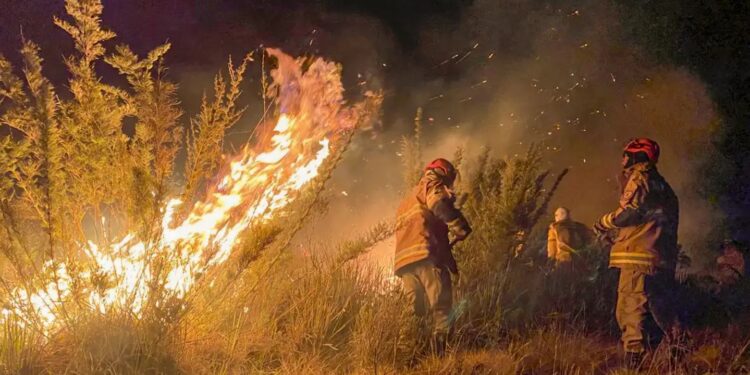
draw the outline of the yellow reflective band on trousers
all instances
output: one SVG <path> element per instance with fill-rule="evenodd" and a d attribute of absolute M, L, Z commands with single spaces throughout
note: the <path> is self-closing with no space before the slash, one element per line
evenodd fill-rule
<path fill-rule="evenodd" d="M 633 252 L 612 252 L 610 255 L 610 266 L 629 265 L 636 265 L 653 266 L 656 258 L 653 254 L 649 253 Z"/>

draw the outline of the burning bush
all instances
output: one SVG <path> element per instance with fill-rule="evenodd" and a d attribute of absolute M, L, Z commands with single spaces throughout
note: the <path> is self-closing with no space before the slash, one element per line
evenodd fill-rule
<path fill-rule="evenodd" d="M 0 161 L 3 183 L 0 197 L 3 262 L 2 322 L 6 327 L 5 341 L 17 350 L 5 351 L 9 372 L 28 366 L 31 356 L 25 346 L 41 340 L 69 354 L 64 348 L 82 348 L 64 367 L 85 371 L 139 372 L 151 366 L 148 358 L 168 353 L 196 305 L 235 292 L 251 263 L 269 251 L 268 267 L 274 265 L 305 220 L 357 126 L 376 114 L 380 99 L 376 94 L 366 94 L 363 102 L 350 106 L 344 102 L 339 67 L 321 59 L 295 60 L 277 50 L 267 50 L 278 64 L 271 74 L 273 81 L 264 94 L 269 100 L 268 117 L 256 127 L 257 136 L 224 166 L 222 147 L 225 131 L 239 121 L 244 109 L 236 107 L 243 75 L 253 56 L 247 55 L 237 67 L 229 63 L 227 80 L 220 74 L 215 78 L 213 98 L 204 97 L 200 112 L 191 122 L 187 143 L 186 181 L 180 199 L 173 198 L 175 158 L 183 143 L 179 121 L 183 113 L 175 97 L 176 85 L 166 80 L 163 61 L 170 45 L 159 46 L 142 59 L 124 45 L 109 54 L 102 43 L 116 36 L 100 25 L 101 3 L 95 0 L 69 0 L 65 6 L 71 20 L 54 19 L 75 41 L 76 53 L 65 59 L 70 74 L 69 95 L 59 95 L 42 71 L 42 62 L 35 44 L 26 40 L 21 51 L 25 62 L 20 77 L 8 61 L 0 57 L 0 94 L 3 132 Z M 104 83 L 94 70 L 102 61 L 125 76 L 129 86 L 122 88 Z M 124 132 L 126 120 L 135 123 L 134 132 Z M 228 267 L 234 277 L 225 277 Z M 206 180 L 218 172 L 219 178 Z"/>

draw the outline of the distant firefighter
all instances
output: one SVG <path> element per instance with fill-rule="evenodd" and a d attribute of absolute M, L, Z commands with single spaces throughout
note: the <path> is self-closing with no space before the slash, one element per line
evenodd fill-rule
<path fill-rule="evenodd" d="M 463 214 L 455 207 L 455 196 L 451 189 L 456 178 L 456 171 L 453 165 L 445 159 L 437 159 L 426 166 L 422 178 L 403 200 L 398 210 L 394 271 L 397 276 L 401 277 L 406 292 L 417 316 L 424 320 L 430 312 L 434 326 L 431 330 L 433 347 L 438 355 L 443 355 L 447 338 L 452 326 L 451 316 L 452 304 L 452 287 L 451 274 L 458 275 L 458 269 L 451 250 L 450 233 L 456 241 L 462 240 L 470 234 L 471 229 Z"/>
<path fill-rule="evenodd" d="M 547 254 L 548 260 L 552 261 L 557 265 L 565 263 L 571 263 L 571 259 L 573 255 L 579 253 L 587 246 L 590 241 L 590 231 L 584 224 L 572 220 L 570 210 L 564 207 L 559 207 L 554 214 L 554 222 L 549 226 L 547 242 Z"/>
<path fill-rule="evenodd" d="M 624 184 L 617 209 L 603 216 L 593 227 L 597 236 L 611 238 L 610 267 L 620 268 L 616 317 L 622 333 L 621 337 L 625 353 L 625 359 L 628 366 L 639 366 L 646 349 L 650 349 L 665 336 L 672 337 L 677 326 L 676 306 L 677 286 L 675 279 L 675 270 L 678 254 L 677 234 L 679 210 L 678 199 L 670 186 L 657 170 L 656 165 L 660 152 L 659 145 L 651 139 L 640 138 L 629 141 L 623 152 L 621 180 Z"/>

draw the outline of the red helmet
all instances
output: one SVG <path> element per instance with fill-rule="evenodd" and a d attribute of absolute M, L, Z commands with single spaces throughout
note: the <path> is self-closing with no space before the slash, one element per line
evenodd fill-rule
<path fill-rule="evenodd" d="M 457 174 L 456 170 L 452 163 L 447 160 L 442 158 L 438 158 L 429 163 L 425 168 L 425 171 L 436 169 L 440 170 L 443 175 L 447 178 L 450 183 L 452 183 L 455 181 Z"/>
<path fill-rule="evenodd" d="M 623 152 L 635 154 L 640 152 L 645 154 L 650 162 L 657 163 L 659 158 L 660 152 L 660 148 L 657 142 L 648 138 L 634 138 L 629 141 L 625 147 Z"/>

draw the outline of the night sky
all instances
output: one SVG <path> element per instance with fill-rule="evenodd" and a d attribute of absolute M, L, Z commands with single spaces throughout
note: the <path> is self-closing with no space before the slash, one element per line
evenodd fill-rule
<path fill-rule="evenodd" d="M 623 49 L 607 47 L 604 59 L 592 62 L 586 74 L 638 85 L 642 77 L 623 68 L 614 73 L 606 68 L 622 54 L 629 61 L 643 65 L 643 78 L 664 67 L 686 72 L 703 82 L 723 123 L 706 134 L 719 152 L 696 169 L 697 193 L 726 213 L 731 234 L 750 241 L 750 88 L 750 1 L 715 1 L 565 1 L 351 0 L 287 1 L 154 0 L 104 1 L 104 24 L 119 35 L 115 43 L 126 43 L 140 54 L 167 40 L 173 45 L 167 57 L 170 77 L 180 83 L 180 96 L 189 117 L 196 113 L 201 95 L 215 73 L 223 67 L 229 54 L 237 58 L 261 46 L 277 46 L 294 55 L 321 55 L 344 64 L 345 84 L 354 95 L 358 82 L 367 81 L 367 87 L 384 89 L 386 99 L 380 133 L 371 135 L 388 145 L 407 129 L 416 107 L 423 106 L 427 116 L 434 116 L 436 128 L 459 127 L 461 120 L 478 128 L 487 127 L 480 115 L 496 103 L 492 92 L 515 85 L 509 79 L 495 80 L 500 71 L 519 71 L 532 77 L 528 63 L 545 58 L 543 51 L 566 62 L 590 61 L 543 43 L 551 32 L 561 33 L 554 45 L 569 43 L 577 47 L 564 50 L 580 53 L 595 45 L 598 32 L 590 25 L 603 14 L 619 22 L 603 44 L 628 47 Z M 62 0 L 0 0 L 0 53 L 17 63 L 21 34 L 39 44 L 47 61 L 45 71 L 60 87 L 67 77 L 61 57 L 71 52 L 72 42 L 51 21 L 52 16 L 65 14 Z M 250 116 L 257 110 L 257 80 L 248 81 Z M 118 81 L 113 72 L 101 67 L 101 73 L 107 80 Z M 456 97 L 450 105 L 440 104 L 441 95 Z M 611 96 L 624 95 L 626 89 L 606 92 Z M 533 131 L 545 135 L 548 130 L 540 125 Z M 355 157 L 367 158 L 366 153 L 354 150 Z M 582 73 L 565 70 L 565 76 Z M 560 122 L 570 114 L 560 112 Z M 490 15 L 476 9 L 491 9 Z M 565 158 L 564 165 L 574 163 Z M 612 156 L 620 151 L 613 147 Z"/>

